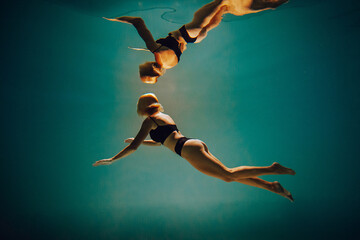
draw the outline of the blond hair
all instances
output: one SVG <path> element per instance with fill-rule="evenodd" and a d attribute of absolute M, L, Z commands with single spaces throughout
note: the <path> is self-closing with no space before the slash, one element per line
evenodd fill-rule
<path fill-rule="evenodd" d="M 146 62 L 144 63 L 139 65 L 139 72 L 141 80 L 145 83 L 154 84 L 157 82 L 158 76 L 159 78 L 162 74 L 162 70 L 163 71 L 161 67 L 157 67 L 156 64 L 156 62 Z"/>
<path fill-rule="evenodd" d="M 161 112 L 163 111 L 163 107 L 162 106 L 159 102 L 158 99 L 155 94 L 151 93 L 148 93 L 141 95 L 137 103 L 137 112 L 139 115 L 143 115 L 150 116 L 157 112 Z"/>

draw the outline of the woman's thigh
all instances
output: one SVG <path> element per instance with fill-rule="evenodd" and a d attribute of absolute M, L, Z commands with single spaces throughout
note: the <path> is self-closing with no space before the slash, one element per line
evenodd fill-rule
<path fill-rule="evenodd" d="M 196 11 L 192 20 L 190 23 L 185 24 L 186 30 L 187 28 L 188 33 L 191 37 L 195 37 L 200 33 L 201 29 L 208 25 L 213 17 L 218 12 L 222 5 L 223 0 L 216 0 L 212 2 L 205 5 L 197 11 Z"/>
<path fill-rule="evenodd" d="M 219 178 L 225 180 L 228 178 L 229 173 L 228 168 L 212 155 L 208 150 L 206 145 L 202 141 L 195 139 L 191 139 L 186 142 L 183 147 L 182 152 L 182 157 L 188 161 L 191 165 L 201 172 L 207 175 Z"/>

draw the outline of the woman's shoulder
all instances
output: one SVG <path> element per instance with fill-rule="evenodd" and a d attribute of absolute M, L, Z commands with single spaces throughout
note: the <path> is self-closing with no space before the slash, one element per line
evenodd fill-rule
<path fill-rule="evenodd" d="M 156 114 L 148 117 L 153 120 L 154 120 L 160 125 L 165 125 L 169 124 L 171 125 L 175 124 L 173 119 L 168 115 L 164 113 L 160 113 Z"/>

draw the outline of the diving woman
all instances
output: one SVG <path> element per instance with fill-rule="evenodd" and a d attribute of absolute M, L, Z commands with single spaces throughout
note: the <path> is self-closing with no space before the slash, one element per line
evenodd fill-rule
<path fill-rule="evenodd" d="M 214 1 L 205 5 L 195 12 L 193 19 L 190 23 L 183 25 L 180 29 L 170 32 L 166 38 L 162 38 L 155 41 L 152 35 L 142 18 L 138 17 L 125 16 L 113 18 L 104 18 L 108 20 L 131 24 L 135 27 L 138 33 L 145 43 L 148 50 L 154 54 L 155 58 L 155 62 L 146 62 L 140 65 L 139 68 L 140 77 L 143 82 L 151 84 L 155 84 L 158 78 L 164 74 L 166 70 L 171 68 L 179 63 L 181 54 L 185 51 L 187 43 L 199 43 L 206 37 L 208 32 L 220 24 L 223 15 L 227 13 L 235 15 L 241 15 L 258 12 L 270 9 L 274 9 L 289 0 L 214 0 Z"/>
<path fill-rule="evenodd" d="M 243 166 L 232 168 L 228 168 L 214 156 L 210 152 L 206 144 L 200 140 L 187 138 L 181 134 L 172 118 L 170 116 L 163 113 L 163 108 L 155 95 L 151 93 L 147 93 L 140 97 L 137 104 L 137 113 L 145 118 L 139 131 L 135 138 L 129 138 L 124 141 L 130 144 L 112 158 L 96 161 L 92 166 L 108 165 L 135 152 L 140 145 L 157 146 L 163 145 L 186 160 L 195 168 L 199 171 L 205 174 L 222 180 L 226 182 L 237 182 L 271 191 L 292 201 L 293 201 L 292 195 L 276 181 L 274 182 L 269 182 L 257 177 L 267 175 L 273 175 L 286 174 L 295 175 L 295 171 L 285 167 L 276 162 L 269 166 L 263 167 Z M 150 134 L 151 140 L 144 140 Z"/>

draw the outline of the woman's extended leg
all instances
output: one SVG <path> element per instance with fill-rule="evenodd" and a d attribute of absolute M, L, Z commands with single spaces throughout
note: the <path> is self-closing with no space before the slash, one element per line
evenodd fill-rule
<path fill-rule="evenodd" d="M 198 36 L 201 30 L 205 27 L 211 22 L 213 18 L 219 11 L 222 7 L 227 5 L 228 4 L 228 0 L 216 0 L 212 2 L 205 5 L 195 12 L 193 19 L 190 23 L 186 24 L 185 25 L 185 26 L 190 37 L 194 38 Z"/>
<path fill-rule="evenodd" d="M 211 20 L 206 26 L 202 28 L 197 38 L 195 43 L 199 43 L 200 42 L 206 37 L 208 32 L 219 25 L 222 20 L 223 15 L 226 13 L 227 9 L 226 5 L 220 8 L 220 9 L 214 16 Z"/>
<path fill-rule="evenodd" d="M 244 179 L 238 180 L 236 182 L 242 183 L 247 185 L 264 189 L 280 195 L 290 200 L 290 201 L 294 201 L 290 192 L 285 189 L 281 186 L 279 182 L 275 181 L 276 182 L 269 182 L 259 178 L 248 178 Z"/>
<path fill-rule="evenodd" d="M 228 168 L 215 157 L 211 154 L 206 145 L 202 141 L 194 139 L 186 142 L 182 150 L 182 156 L 199 171 L 207 175 L 218 178 L 227 182 L 231 182 L 234 181 L 248 185 L 264 189 L 273 192 L 293 201 L 291 194 L 281 186 L 279 182 L 269 182 L 256 177 L 257 176 L 271 174 L 296 174 L 292 169 L 286 168 L 277 163 L 275 163 L 268 167 L 248 167 Z"/>
<path fill-rule="evenodd" d="M 239 16 L 252 13 L 256 13 L 262 11 L 270 9 L 274 9 L 283 4 L 284 3 L 288 2 L 288 0 L 229 0 L 229 6 L 228 13 Z"/>
<path fill-rule="evenodd" d="M 192 165 L 201 172 L 208 175 L 221 179 L 227 182 L 237 181 L 242 179 L 255 177 L 265 175 L 269 175 L 288 174 L 293 175 L 296 173 L 291 169 L 284 167 L 278 163 L 273 163 L 271 166 L 263 167 L 243 166 L 234 168 L 228 168 L 223 164 L 209 152 L 205 144 L 199 140 L 194 139 L 186 142 L 183 148 L 182 152 L 182 156 Z"/>
<path fill-rule="evenodd" d="M 253 10 L 265 10 L 270 8 L 273 9 L 283 4 L 284 3 L 288 2 L 290 0 L 252 0 L 252 3 L 250 7 Z"/>
<path fill-rule="evenodd" d="M 240 179 L 258 176 L 267 175 L 277 175 L 284 174 L 295 175 L 295 171 L 289 168 L 287 168 L 283 166 L 276 162 L 274 162 L 271 166 L 265 167 L 264 167 L 242 166 L 233 168 L 229 168 L 229 170 L 232 174 L 235 181 Z"/>
<path fill-rule="evenodd" d="M 201 38 L 195 42 L 200 42 L 206 35 L 208 31 L 219 25 L 222 19 L 222 15 L 229 13 L 235 15 L 243 15 L 252 13 L 256 13 L 262 11 L 270 9 L 274 9 L 284 3 L 288 2 L 288 0 L 217 0 L 205 5 L 195 12 L 192 22 L 185 24 L 185 26 L 190 37 L 194 38 L 199 37 Z"/>

